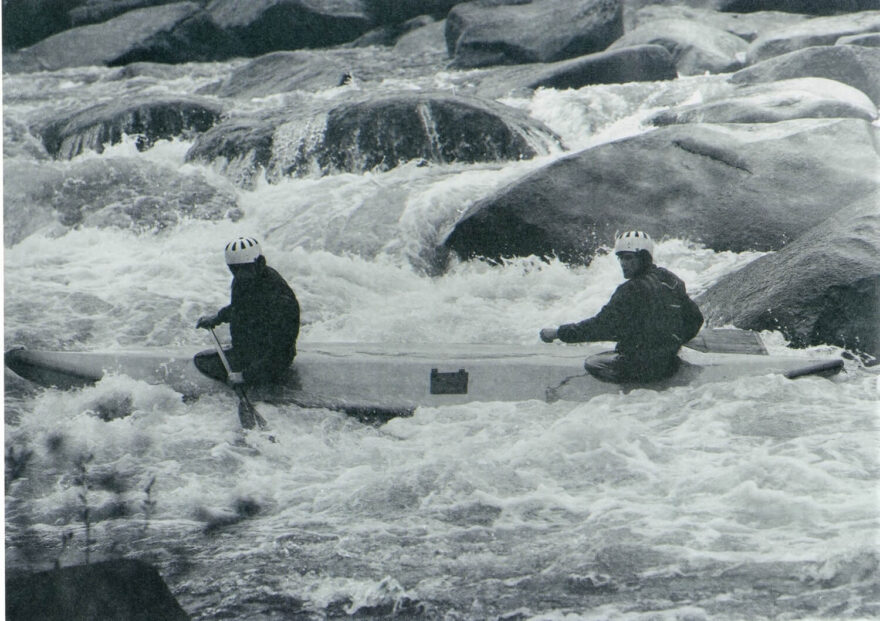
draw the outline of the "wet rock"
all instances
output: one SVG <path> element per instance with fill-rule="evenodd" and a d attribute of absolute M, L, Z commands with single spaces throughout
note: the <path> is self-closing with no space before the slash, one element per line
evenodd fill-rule
<path fill-rule="evenodd" d="M 279 161 L 283 174 L 309 173 L 315 165 L 325 174 L 336 172 L 360 172 L 370 170 L 387 170 L 412 160 L 437 163 L 498 161 L 528 159 L 559 145 L 559 139 L 546 127 L 517 110 L 487 101 L 444 94 L 414 93 L 338 106 L 329 112 L 321 137 L 314 144 L 307 136 L 291 161 Z"/>
<path fill-rule="evenodd" d="M 499 65 L 557 61 L 602 51 L 623 33 L 622 10 L 618 0 L 543 0 L 539 2 L 494 6 L 488 6 L 481 3 L 461 3 L 450 11 L 446 23 L 447 48 L 455 66 L 469 68 Z"/>
<path fill-rule="evenodd" d="M 843 45 L 830 45 L 810 48 L 775 57 L 734 73 L 730 78 L 731 82 L 738 84 L 752 84 L 804 77 L 817 77 L 826 78 L 847 84 L 867 94 L 875 104 L 880 104 L 880 50 L 866 47 Z"/>
<path fill-rule="evenodd" d="M 21 0 L 16 2 L 4 2 L 2 8 L 2 40 L 4 55 L 8 51 L 17 50 L 31 45 L 47 37 L 72 27 L 69 15 L 70 11 L 87 0 Z M 4 65 L 8 59 L 4 58 Z"/>
<path fill-rule="evenodd" d="M 672 56 L 664 47 L 656 45 L 643 45 L 596 53 L 570 60 L 544 64 L 538 63 L 496 69 L 482 81 L 477 89 L 481 96 L 489 98 L 498 98 L 520 89 L 554 88 L 559 89 L 576 89 L 587 85 L 667 80 L 675 79 L 677 75 Z"/>
<path fill-rule="evenodd" d="M 274 51 L 324 47 L 352 41 L 372 28 L 374 24 L 367 15 L 360 0 L 334 0 L 329 2 L 318 0 L 249 0 L 245 3 L 238 0 L 213 0 L 206 9 L 216 24 L 226 32 L 240 41 L 247 56 L 255 56 Z"/>
<path fill-rule="evenodd" d="M 187 155 L 187 160 L 218 161 L 237 183 L 247 186 L 264 170 L 269 182 L 277 182 L 282 176 L 387 170 L 413 160 L 426 163 L 476 162 L 527 159 L 561 146 L 558 137 L 542 124 L 529 118 L 520 111 L 497 103 L 439 93 L 414 92 L 400 95 L 342 104 L 333 109 L 323 118 L 303 119 L 301 110 L 274 112 L 258 119 L 237 119 L 222 123 L 199 138 Z"/>
<path fill-rule="evenodd" d="M 870 33 L 868 34 L 853 35 L 840 37 L 835 43 L 835 45 L 851 45 L 869 47 L 880 47 L 880 33 Z"/>
<path fill-rule="evenodd" d="M 646 229 L 660 239 L 665 235 L 694 240 L 718 251 L 775 250 L 798 237 L 841 207 L 876 190 L 880 157 L 875 150 L 876 130 L 868 122 L 852 119 L 810 120 L 765 124 L 733 125 L 677 125 L 588 149 L 550 164 L 469 207 L 443 244 L 463 257 L 550 256 L 554 254 L 567 261 L 589 261 L 600 246 L 610 244 L 617 230 Z"/>
<path fill-rule="evenodd" d="M 363 0 L 367 14 L 371 17 L 374 22 L 382 24 L 398 24 L 423 15 L 429 15 L 435 18 L 444 18 L 453 7 L 463 0 Z"/>
<path fill-rule="evenodd" d="M 420 15 L 404 22 L 393 22 L 389 24 L 385 24 L 366 33 L 349 44 L 350 47 L 361 47 L 375 45 L 391 46 L 395 44 L 400 37 L 410 32 L 432 24 L 436 23 L 433 17 L 426 15 Z M 445 35 L 443 41 L 443 47 L 445 52 Z"/>
<path fill-rule="evenodd" d="M 57 621 L 73 619 L 149 621 L 159 619 L 170 621 L 184 621 L 190 618 L 176 600 L 156 569 L 152 566 L 137 560 L 121 559 L 34 573 L 8 571 L 6 581 L 6 615 L 9 620 L 39 619 L 43 621 Z"/>
<path fill-rule="evenodd" d="M 686 20 L 708 25 L 728 32 L 739 37 L 748 42 L 752 41 L 765 31 L 772 30 L 802 22 L 809 19 L 808 15 L 775 11 L 763 11 L 752 13 L 730 13 L 679 5 L 649 5 L 640 9 L 634 13 L 631 23 L 627 25 L 627 32 L 641 25 L 667 19 Z"/>
<path fill-rule="evenodd" d="M 229 119 L 199 137 L 187 153 L 185 161 L 213 162 L 236 186 L 253 189 L 256 181 L 269 166 L 272 159 L 275 129 L 277 124 L 284 123 L 284 118 L 241 118 Z"/>
<path fill-rule="evenodd" d="M 400 56 L 405 57 L 424 55 L 436 55 L 446 57 L 445 32 L 445 21 L 437 21 L 425 24 L 419 28 L 413 29 L 399 37 L 394 46 L 394 52 Z"/>
<path fill-rule="evenodd" d="M 730 324 L 750 330 L 779 330 L 797 347 L 829 343 L 870 354 L 880 356 L 880 273 L 880 193 L 862 199 L 840 211 L 779 251 L 762 257 L 720 280 L 697 300 L 707 319 L 717 324 Z"/>
<path fill-rule="evenodd" d="M 666 48 L 673 57 L 678 73 L 685 75 L 696 75 L 706 73 L 724 73 L 734 71 L 744 65 L 740 59 L 748 47 L 746 41 L 720 28 L 687 20 L 673 19 L 666 19 L 644 24 L 627 33 L 608 47 L 612 50 L 635 45 L 660 45 Z"/>
<path fill-rule="evenodd" d="M 146 150 L 159 140 L 180 136 L 190 136 L 207 130 L 219 120 L 221 113 L 221 106 L 206 99 L 186 98 L 173 99 L 158 98 L 136 101 L 113 101 L 88 108 L 72 115 L 49 122 L 38 131 L 48 153 L 57 159 L 70 159 L 89 149 L 102 153 L 105 146 L 120 143 L 124 135 L 138 136 L 137 146 L 139 150 Z"/>
<path fill-rule="evenodd" d="M 870 10 L 880 8 L 880 0 L 714 0 L 715 8 L 722 11 L 737 12 L 776 11 L 817 15 L 832 15 L 840 13 Z"/>
<path fill-rule="evenodd" d="M 877 120 L 877 107 L 863 92 L 841 83 L 821 78 L 799 78 L 736 88 L 732 93 L 697 104 L 679 106 L 662 111 L 650 117 L 649 122 L 657 126 L 678 123 L 769 123 L 802 118 L 857 118 L 869 121 Z"/>
<path fill-rule="evenodd" d="M 777 56 L 810 47 L 834 45 L 840 37 L 861 34 L 871 33 L 880 31 L 880 11 L 867 11 L 858 13 L 826 17 L 819 17 L 768 32 L 759 37 L 749 45 L 746 57 L 749 65 Z"/>
<path fill-rule="evenodd" d="M 217 88 L 213 89 L 213 94 L 224 97 L 252 98 L 298 90 L 314 92 L 338 86 L 341 77 L 348 69 L 346 65 L 339 61 L 316 52 L 302 50 L 299 51 L 275 52 L 261 56 L 234 70 Z"/>
<path fill-rule="evenodd" d="M 170 63 L 222 60 L 240 53 L 238 44 L 215 26 L 208 14 L 193 2 L 180 2 L 174 4 L 140 9 L 128 12 L 102 23 L 73 28 L 49 37 L 4 59 L 4 70 L 9 71 L 55 70 L 67 67 L 94 65 L 114 66 L 143 61 Z"/>
<path fill-rule="evenodd" d="M 68 15 L 71 26 L 78 26 L 103 22 L 129 11 L 147 7 L 174 3 L 179 0 L 85 0 L 85 2 L 69 11 Z M 205 3 L 197 0 L 200 5 Z"/>

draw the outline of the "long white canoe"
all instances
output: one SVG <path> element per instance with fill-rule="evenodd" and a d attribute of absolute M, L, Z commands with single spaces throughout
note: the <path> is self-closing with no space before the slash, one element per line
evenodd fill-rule
<path fill-rule="evenodd" d="M 597 395 L 632 388 L 599 381 L 584 372 L 584 358 L 608 348 L 608 344 L 570 345 L 520 345 L 444 344 L 406 345 L 331 343 L 299 343 L 298 354 L 282 385 L 250 390 L 251 399 L 343 410 L 377 421 L 412 412 L 417 406 L 437 406 L 479 401 L 519 401 L 535 399 L 546 401 L 586 401 Z M 201 374 L 192 362 L 193 350 L 94 351 L 88 352 L 38 351 L 15 347 L 5 353 L 6 366 L 16 374 L 39 385 L 67 389 L 93 384 L 108 374 L 120 374 L 155 384 L 164 383 L 188 398 L 211 392 L 228 390 L 225 385 Z M 790 378 L 813 374 L 832 375 L 844 367 L 840 357 L 768 356 L 757 334 L 734 330 L 702 332 L 680 355 L 684 363 L 676 375 L 666 381 L 639 386 L 660 390 L 674 386 L 695 385 L 757 375 L 782 374 Z"/>

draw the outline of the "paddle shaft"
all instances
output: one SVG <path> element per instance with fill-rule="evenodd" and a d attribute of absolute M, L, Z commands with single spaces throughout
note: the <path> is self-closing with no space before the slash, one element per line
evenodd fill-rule
<path fill-rule="evenodd" d="M 250 402 L 246 394 L 244 387 L 240 385 L 234 385 L 233 388 L 239 398 L 239 415 L 241 423 L 244 428 L 254 428 L 254 421 L 259 425 L 261 429 L 266 427 L 266 420 L 261 416 Z M 220 342 L 213 328 L 209 328 L 209 330 L 214 342 L 216 350 L 225 369 L 230 376 L 233 372 Z"/>

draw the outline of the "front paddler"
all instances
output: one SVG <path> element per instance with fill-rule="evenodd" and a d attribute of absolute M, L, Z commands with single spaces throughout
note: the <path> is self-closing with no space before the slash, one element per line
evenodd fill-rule
<path fill-rule="evenodd" d="M 280 380 L 294 359 L 300 324 L 300 307 L 293 291 L 281 275 L 267 264 L 258 240 L 247 237 L 240 237 L 228 243 L 225 249 L 226 263 L 233 276 L 231 291 L 231 303 L 216 314 L 200 317 L 196 328 L 211 329 L 223 323 L 229 323 L 232 343 L 230 348 L 224 350 L 233 373 L 227 373 L 218 353 L 214 351 L 199 352 L 194 359 L 196 367 L 207 375 L 235 386 L 274 383 Z"/>
<path fill-rule="evenodd" d="M 703 322 L 703 317 L 698 307 L 687 295 L 684 282 L 671 272 L 653 264 L 654 245 L 649 235 L 641 231 L 628 231 L 616 238 L 614 249 L 621 266 L 626 281 L 618 287 L 607 304 L 595 316 L 577 323 L 565 324 L 555 328 L 545 328 L 540 331 L 541 340 L 548 343 L 557 339 L 569 343 L 600 341 L 617 341 L 615 351 L 600 353 L 587 359 L 584 366 L 589 373 L 600 380 L 618 383 L 641 383 L 662 380 L 674 374 L 680 362 L 677 355 L 681 346 L 696 336 Z"/>

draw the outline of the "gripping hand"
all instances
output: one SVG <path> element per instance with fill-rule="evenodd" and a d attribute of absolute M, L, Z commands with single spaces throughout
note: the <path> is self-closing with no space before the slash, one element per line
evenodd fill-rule
<path fill-rule="evenodd" d="M 557 328 L 545 328 L 540 330 L 540 336 L 541 340 L 547 343 L 551 343 L 557 338 L 558 332 Z"/>
<path fill-rule="evenodd" d="M 221 323 L 216 315 L 207 315 L 200 317 L 197 323 L 196 328 L 210 329 L 216 327 Z"/>

